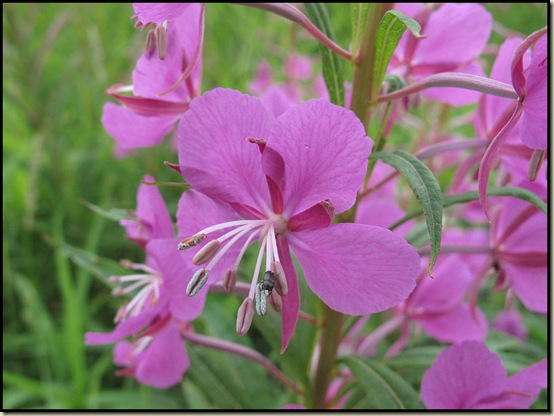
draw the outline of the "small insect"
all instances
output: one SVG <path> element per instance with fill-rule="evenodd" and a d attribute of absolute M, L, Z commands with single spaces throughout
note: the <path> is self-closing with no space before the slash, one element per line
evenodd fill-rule
<path fill-rule="evenodd" d="M 267 292 L 265 296 L 269 296 L 275 286 L 275 284 L 277 277 L 273 272 L 268 270 L 269 271 L 266 271 L 262 279 L 261 285 L 261 289 L 262 289 Z"/>
<path fill-rule="evenodd" d="M 270 296 L 275 286 L 276 279 L 276 275 L 270 271 L 266 271 L 260 283 L 256 285 L 255 297 L 256 305 L 256 311 L 258 314 L 263 316 L 267 311 L 267 297 Z"/>

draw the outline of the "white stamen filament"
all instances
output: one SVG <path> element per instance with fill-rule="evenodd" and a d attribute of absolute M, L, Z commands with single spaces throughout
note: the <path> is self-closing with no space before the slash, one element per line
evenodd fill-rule
<path fill-rule="evenodd" d="M 140 291 L 135 296 L 125 307 L 126 311 L 126 316 L 134 316 L 138 314 L 142 309 L 146 300 L 153 289 L 153 285 L 148 285 L 150 286 L 146 286 Z"/>
<path fill-rule="evenodd" d="M 238 256 L 237 255 L 237 259 L 235 262 L 235 269 L 238 269 L 240 263 L 245 252 L 250 245 L 251 242 L 253 238 L 257 236 L 260 232 L 259 228 L 258 230 L 256 230 L 250 235 L 241 249 Z"/>
<path fill-rule="evenodd" d="M 267 234 L 266 234 L 261 243 L 260 251 L 259 251 L 253 276 L 252 279 L 251 285 L 248 297 L 251 299 L 254 299 L 254 294 L 257 283 L 258 278 L 261 265 L 262 258 L 264 253 L 267 240 Z"/>
<path fill-rule="evenodd" d="M 253 226 L 249 226 L 247 227 L 243 227 L 239 228 L 240 232 L 239 232 L 223 247 L 222 247 L 206 267 L 206 270 L 211 270 L 215 265 L 236 242 L 247 233 L 252 230 Z"/>
<path fill-rule="evenodd" d="M 199 232 L 195 233 L 195 235 L 205 234 L 207 235 L 212 232 L 225 229 L 232 227 L 246 225 L 253 225 L 253 226 L 266 224 L 267 220 L 238 220 L 236 221 L 232 221 L 211 226 L 204 229 Z"/>

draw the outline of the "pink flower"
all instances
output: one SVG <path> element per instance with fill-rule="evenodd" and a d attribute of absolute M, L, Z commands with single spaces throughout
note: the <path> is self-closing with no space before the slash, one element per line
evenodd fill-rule
<path fill-rule="evenodd" d="M 184 297 L 186 285 L 184 278 L 186 271 L 190 269 L 190 258 L 175 252 L 176 239 L 157 239 L 149 241 L 146 245 L 147 260 L 145 265 L 131 264 L 132 268 L 146 273 L 124 276 L 113 276 L 110 281 L 118 285 L 113 291 L 114 295 L 127 295 L 135 293 L 133 298 L 120 308 L 115 318 L 116 327 L 111 333 L 86 332 L 86 345 L 102 344 L 118 342 L 114 351 L 114 360 L 116 364 L 127 367 L 118 374 L 135 377 L 139 382 L 161 388 L 166 388 L 180 381 L 189 364 L 188 358 L 179 331 L 187 329 L 186 323 L 192 321 L 201 313 L 205 300 L 205 293 L 193 298 Z M 133 342 L 121 341 L 133 335 Z"/>
<path fill-rule="evenodd" d="M 481 161 L 479 168 L 479 199 L 485 213 L 489 219 L 488 209 L 486 203 L 486 194 L 490 172 L 494 162 L 503 145 L 509 139 L 509 134 L 522 117 L 520 132 L 521 140 L 528 146 L 537 150 L 545 150 L 547 146 L 547 102 L 546 98 L 547 90 L 546 77 L 548 68 L 546 47 L 547 39 L 545 34 L 548 29 L 544 28 L 530 35 L 519 45 L 515 51 L 511 65 L 511 77 L 513 86 L 519 98 L 514 110 L 504 123 L 488 147 Z M 524 70 L 525 53 L 533 43 L 536 43 L 530 65 Z"/>
<path fill-rule="evenodd" d="M 477 341 L 468 341 L 452 346 L 441 352 L 423 377 L 421 388 L 422 399 L 427 408 L 432 409 L 528 409 L 537 398 L 542 388 L 547 387 L 547 363 L 545 359 L 509 377 L 498 355 L 490 351 L 484 343 Z"/>
<path fill-rule="evenodd" d="M 125 368 L 118 371 L 118 375 L 135 377 L 139 382 L 161 388 L 166 388 L 180 381 L 189 364 L 188 358 L 182 342 L 181 331 L 191 330 L 187 324 L 198 316 L 203 308 L 205 293 L 193 299 L 184 296 L 186 285 L 185 276 L 190 267 L 190 257 L 175 252 L 174 247 L 177 241 L 174 237 L 173 224 L 161 195 L 157 188 L 149 185 L 141 184 L 137 193 L 136 220 L 123 220 L 119 223 L 125 228 L 129 239 L 146 250 L 146 264 L 137 264 L 126 261 L 122 262 L 128 268 L 137 271 L 134 275 L 112 276 L 109 280 L 115 286 L 111 294 L 118 296 L 132 297 L 118 311 L 114 320 L 117 326 L 111 333 L 98 333 L 90 332 L 86 334 L 86 344 L 91 345 L 117 342 L 114 351 L 114 362 Z M 151 176 L 145 174 L 144 181 L 155 181 Z M 132 341 L 123 340 L 132 336 Z"/>
<path fill-rule="evenodd" d="M 102 122 L 106 130 L 117 142 L 116 154 L 122 156 L 137 148 L 154 146 L 160 144 L 164 137 L 172 131 L 176 123 L 187 109 L 191 99 L 199 95 L 201 82 L 201 49 L 203 33 L 203 7 L 197 4 L 188 6 L 185 12 L 170 22 L 167 28 L 167 50 L 162 61 L 154 51 L 145 51 L 139 59 L 133 73 L 132 96 L 121 94 L 130 88 L 117 84 L 106 91 L 124 105 L 120 106 L 113 103 L 105 103 Z"/>
<path fill-rule="evenodd" d="M 246 333 L 252 318 L 252 305 L 264 251 L 266 258 L 265 270 L 277 274 L 276 290 L 282 297 L 283 327 L 282 350 L 286 347 L 294 331 L 298 315 L 300 299 L 297 279 L 290 252 L 293 248 L 309 287 L 330 307 L 345 314 L 360 315 L 385 310 L 403 300 L 413 290 L 419 269 L 419 257 L 413 248 L 402 238 L 383 228 L 360 224 L 332 224 L 333 214 L 345 211 L 353 205 L 364 177 L 372 142 L 365 134 L 364 127 L 352 112 L 322 100 L 308 101 L 287 111 L 277 118 L 256 98 L 228 89 L 215 89 L 194 100 L 179 126 L 179 156 L 181 172 L 186 180 L 197 191 L 179 205 L 179 234 L 187 237 L 181 245 L 183 249 L 196 245 L 216 231 L 217 242 L 209 241 L 196 255 L 210 263 L 198 272 L 193 280 L 215 282 L 224 276 L 209 271 L 217 262 L 223 270 L 235 270 L 245 249 L 257 237 L 261 245 L 249 295 L 239 312 L 238 333 Z M 212 224 L 207 228 L 191 229 L 195 225 Z M 233 229 L 222 236 L 223 229 Z"/>
<path fill-rule="evenodd" d="M 405 79 L 411 79 L 418 80 L 427 76 L 443 72 L 459 72 L 477 75 L 483 75 L 483 70 L 477 59 L 484 49 L 490 35 L 492 27 L 492 17 L 481 5 L 473 4 L 446 3 L 433 10 L 431 6 L 424 6 L 420 3 L 397 3 L 396 9 L 417 21 L 422 27 L 421 32 L 426 38 L 417 39 L 408 30 L 403 36 L 391 60 L 388 72 L 400 75 Z M 478 93 L 461 89 L 449 88 L 441 88 L 424 91 L 423 96 L 458 106 L 470 104 L 478 99 Z"/>
<path fill-rule="evenodd" d="M 548 291 L 547 263 L 548 255 L 547 216 L 533 205 L 519 199 L 510 197 L 503 200 L 501 204 L 493 214 L 491 229 L 491 246 L 494 247 L 496 261 L 499 268 L 499 279 L 497 286 L 503 288 L 509 287 L 522 302 L 528 310 L 541 313 L 547 313 L 548 307 L 547 295 Z M 546 201 L 547 193 L 547 188 L 536 182 L 515 184 L 533 191 L 542 199 Z"/>

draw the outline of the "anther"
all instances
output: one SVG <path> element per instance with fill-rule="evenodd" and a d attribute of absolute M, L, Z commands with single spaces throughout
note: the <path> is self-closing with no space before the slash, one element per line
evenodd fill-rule
<path fill-rule="evenodd" d="M 274 260 L 271 265 L 271 269 L 276 277 L 275 284 L 275 289 L 279 295 L 284 296 L 288 295 L 288 286 L 285 275 L 284 270 L 280 262 Z"/>
<path fill-rule="evenodd" d="M 252 301 L 249 297 L 244 300 L 239 309 L 237 313 L 236 330 L 237 333 L 242 336 L 247 333 L 252 323 L 254 313 L 254 309 Z"/>
<path fill-rule="evenodd" d="M 282 303 L 281 296 L 276 292 L 278 291 L 273 291 L 268 297 L 269 301 L 273 308 L 276 312 L 281 312 L 282 310 Z"/>
<path fill-rule="evenodd" d="M 269 293 L 267 290 L 263 289 L 262 284 L 262 283 L 256 285 L 255 292 L 256 313 L 259 315 L 263 316 L 265 315 L 267 311 L 267 307 L 266 298 Z"/>
<path fill-rule="evenodd" d="M 178 249 L 181 250 L 185 250 L 189 248 L 193 247 L 199 244 L 207 237 L 206 234 L 198 234 L 200 235 L 195 235 L 191 237 L 186 238 L 179 243 L 178 245 Z"/>
<path fill-rule="evenodd" d="M 190 281 L 187 286 L 186 290 L 186 294 L 191 297 L 197 294 L 199 290 L 203 287 L 207 280 L 209 275 L 209 271 L 204 269 L 200 269 L 195 273 Z"/>
<path fill-rule="evenodd" d="M 226 272 L 224 276 L 223 282 L 223 286 L 226 291 L 230 293 L 233 292 L 234 289 L 236 285 L 237 277 L 237 270 L 233 268 L 229 268 Z"/>
<path fill-rule="evenodd" d="M 156 36 L 154 30 L 149 30 L 146 37 L 145 50 L 148 53 L 152 52 L 154 48 L 156 45 Z"/>
<path fill-rule="evenodd" d="M 221 242 L 217 240 L 213 240 L 208 242 L 205 246 L 201 248 L 193 258 L 192 261 L 193 264 L 198 266 L 207 262 L 212 259 L 217 252 L 221 246 Z"/>
<path fill-rule="evenodd" d="M 158 24 L 155 29 L 156 42 L 158 57 L 160 60 L 164 60 L 166 56 L 167 48 L 167 34 L 164 25 Z"/>

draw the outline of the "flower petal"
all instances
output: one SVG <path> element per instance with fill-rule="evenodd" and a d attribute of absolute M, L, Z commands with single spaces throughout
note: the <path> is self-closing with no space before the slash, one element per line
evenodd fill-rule
<path fill-rule="evenodd" d="M 126 237 L 143 248 L 150 239 L 163 238 L 171 238 L 173 235 L 173 224 L 162 196 L 158 188 L 155 186 L 142 183 L 139 187 L 137 194 L 136 220 L 122 220 L 118 223 L 126 228 Z M 145 175 L 142 181 L 149 182 L 154 182 L 154 178 L 149 175 Z"/>
<path fill-rule="evenodd" d="M 367 160 L 373 143 L 366 135 L 362 124 L 353 112 L 323 100 L 311 100 L 294 107 L 277 118 L 272 127 L 267 146 L 281 156 L 285 163 L 285 174 L 276 173 L 272 169 L 275 165 L 270 159 L 274 156 L 274 152 L 264 152 L 263 159 L 264 171 L 282 188 L 286 216 L 301 212 L 324 200 L 330 200 L 335 207 L 337 213 L 343 212 L 354 204 L 357 192 L 362 185 L 367 165 Z"/>
<path fill-rule="evenodd" d="M 545 35 L 537 41 L 535 46 L 529 67 L 526 72 L 526 94 L 523 105 L 524 109 L 520 130 L 521 139 L 523 143 L 532 148 L 542 150 L 547 149 L 548 138 L 547 125 L 547 119 L 548 113 L 547 102 L 548 84 L 547 86 L 548 72 L 547 47 L 547 36 Z"/>
<path fill-rule="evenodd" d="M 149 324 L 160 311 L 160 306 L 159 305 L 145 309 L 139 314 L 126 319 L 119 323 L 112 332 L 106 333 L 87 332 L 85 335 L 85 345 L 90 345 L 112 343 L 118 341 L 139 331 Z"/>
<path fill-rule="evenodd" d="M 219 198 L 229 203 L 238 203 L 251 206 L 265 212 L 269 210 L 269 194 L 265 176 L 261 167 L 261 157 L 258 147 L 248 142 L 246 138 L 268 138 L 273 116 L 261 103 L 257 98 L 245 95 L 233 90 L 218 88 L 208 92 L 192 101 L 189 109 L 184 115 L 178 127 L 178 140 L 179 162 L 185 179 L 194 188 L 213 198 Z"/>
<path fill-rule="evenodd" d="M 475 309 L 476 317 L 474 319 L 467 304 L 460 306 L 448 312 L 437 315 L 425 315 L 421 318 L 418 318 L 417 321 L 424 331 L 430 336 L 442 342 L 460 342 L 468 340 L 484 340 L 487 333 L 487 321 L 485 316 L 479 308 Z"/>
<path fill-rule="evenodd" d="M 138 18 L 143 24 L 152 23 L 163 23 L 164 21 L 174 19 L 183 13 L 186 9 L 192 5 L 191 3 L 133 3 L 134 10 Z"/>
<path fill-rule="evenodd" d="M 456 344 L 446 349 L 439 354 L 433 364 L 424 375 L 421 386 L 421 398 L 428 409 L 471 409 L 482 399 L 500 394 L 504 388 L 507 379 L 505 370 L 498 355 L 490 351 L 485 344 L 479 341 L 467 341 L 460 344 Z"/>
<path fill-rule="evenodd" d="M 184 61 L 188 64 L 192 63 L 197 49 L 202 41 L 200 28 L 202 21 L 201 4 L 192 4 L 183 14 L 174 19 L 167 28 L 167 52 L 165 57 L 162 61 L 156 53 L 146 51 L 140 57 L 133 72 L 133 89 L 134 95 L 153 98 L 162 98 L 169 101 L 181 102 L 190 100 L 200 88 L 200 72 L 201 68 L 200 61 L 197 62 L 189 80 L 189 84 L 183 83 L 176 89 L 160 97 L 159 94 L 171 88 L 182 74 Z"/>
<path fill-rule="evenodd" d="M 422 31 L 426 38 L 420 39 L 412 61 L 412 66 L 429 65 L 451 65 L 456 66 L 468 64 L 481 53 L 486 45 L 492 29 L 492 16 L 485 8 L 477 4 L 446 3 L 430 15 L 427 23 Z"/>
<path fill-rule="evenodd" d="M 177 327 L 174 322 L 170 322 L 166 327 L 156 334 L 148 347 L 141 355 L 137 363 L 135 375 L 139 382 L 159 388 L 167 388 L 181 381 L 184 373 L 189 366 L 190 362 Z"/>
<path fill-rule="evenodd" d="M 282 341 L 281 354 L 285 351 L 294 332 L 298 318 L 300 303 L 300 295 L 297 276 L 292 260 L 288 243 L 286 239 L 281 236 L 277 236 L 277 243 L 281 264 L 283 267 L 286 278 L 288 289 L 287 295 L 281 298 L 283 304 L 282 313 Z"/>
<path fill-rule="evenodd" d="M 291 233 L 289 240 L 302 267 L 308 286 L 330 307 L 344 314 L 359 315 L 383 311 L 403 301 L 414 290 L 416 278 L 420 270 L 420 259 L 415 249 L 399 236 L 384 228 L 360 224 L 340 223 L 321 229 Z"/>
<path fill-rule="evenodd" d="M 186 287 L 190 278 L 194 274 L 195 269 L 192 263 L 192 253 L 183 252 L 177 250 L 177 245 L 178 241 L 175 239 L 156 239 L 149 242 L 146 247 L 148 255 L 152 256 L 163 279 L 162 290 L 160 296 L 164 295 L 168 297 L 170 310 L 173 316 L 178 319 L 187 322 L 193 321 L 202 311 L 204 307 L 207 291 L 202 291 L 193 297 L 186 296 Z"/>
<path fill-rule="evenodd" d="M 138 114 L 128 108 L 117 105 L 113 103 L 105 103 L 101 121 L 108 134 L 116 140 L 120 152 L 125 152 L 136 148 L 156 146 L 162 142 L 164 137 L 171 132 L 178 117 L 174 115 L 168 116 L 146 116 Z"/>

